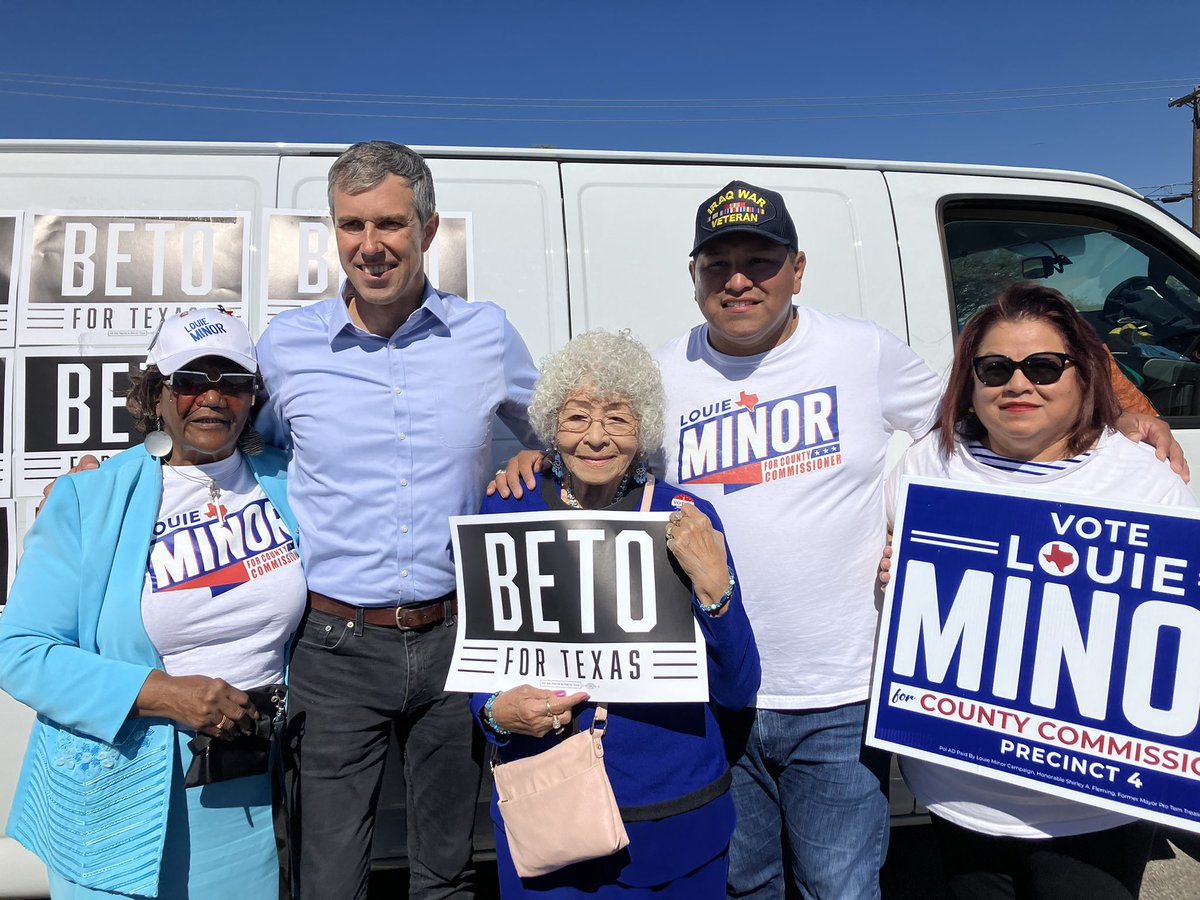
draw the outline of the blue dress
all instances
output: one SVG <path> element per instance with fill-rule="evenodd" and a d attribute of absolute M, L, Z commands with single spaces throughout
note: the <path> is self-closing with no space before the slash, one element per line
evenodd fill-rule
<path fill-rule="evenodd" d="M 721 780 L 729 769 L 717 716 L 718 708 L 735 711 L 752 704 L 760 681 L 759 657 L 751 628 L 743 608 L 740 590 L 736 585 L 727 610 L 720 618 L 707 616 L 692 599 L 708 651 L 709 703 L 609 704 L 605 738 L 605 764 L 617 803 L 622 808 L 666 803 L 696 792 Z M 521 879 L 514 869 L 494 795 L 492 804 L 501 891 L 504 898 L 609 897 L 702 898 L 724 896 L 727 865 L 726 850 L 735 825 L 732 799 L 727 790 L 700 805 L 665 818 L 625 822 L 630 845 L 613 856 L 572 865 L 541 877 Z M 481 513 L 494 514 L 567 509 L 552 478 L 539 478 L 538 488 L 518 499 L 485 498 Z M 550 734 L 540 739 L 518 735 L 500 737 L 480 720 L 480 726 L 489 742 L 498 746 L 501 759 L 507 761 L 537 754 L 562 739 Z M 710 504 L 668 484 L 655 483 L 650 504 L 651 511 L 672 511 L 675 498 L 686 495 L 721 530 L 721 522 Z M 644 488 L 639 488 L 608 509 L 616 512 L 640 509 Z M 589 727 L 594 716 L 594 704 L 585 704 L 574 711 L 580 729 Z M 475 694 L 471 704 L 477 718 L 489 694 Z"/>

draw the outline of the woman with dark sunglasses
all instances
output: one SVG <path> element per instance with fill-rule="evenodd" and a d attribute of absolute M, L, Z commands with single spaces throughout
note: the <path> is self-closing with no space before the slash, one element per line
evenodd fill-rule
<path fill-rule="evenodd" d="M 888 479 L 889 522 L 894 516 L 900 475 L 913 474 L 1016 487 L 1039 486 L 1096 500 L 1127 501 L 1189 507 L 1197 504 L 1181 479 L 1149 449 L 1125 438 L 1114 430 L 1120 411 L 1109 374 L 1110 357 L 1094 330 L 1060 292 L 1035 283 L 1016 283 L 964 326 L 933 433 L 912 446 Z M 901 757 L 901 769 L 916 798 L 929 809 L 953 895 L 957 898 L 1037 898 L 1041 900 L 1132 898 L 1137 896 L 1153 838 L 1153 825 L 1122 814 L 909 757 Z"/>
<path fill-rule="evenodd" d="M 166 319 L 150 347 L 146 367 L 132 377 L 127 405 L 146 441 L 93 469 L 61 478 L 31 530 L 0 627 L 0 687 L 38 712 L 6 830 L 45 861 L 55 900 L 132 895 L 197 900 L 229 897 L 277 900 L 279 871 L 272 818 L 271 733 L 281 725 L 286 650 L 303 612 L 306 592 L 295 541 L 298 530 L 286 501 L 286 456 L 256 440 L 249 423 L 259 379 L 254 344 L 244 325 L 221 309 L 199 309 Z"/>

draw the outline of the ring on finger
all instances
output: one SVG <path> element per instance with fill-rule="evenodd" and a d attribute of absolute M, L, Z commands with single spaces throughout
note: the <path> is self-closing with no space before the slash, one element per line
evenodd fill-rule
<path fill-rule="evenodd" d="M 552 717 L 554 715 L 551 708 L 551 702 L 549 697 L 545 697 L 545 705 L 546 709 L 545 713 L 548 717 Z"/>
<path fill-rule="evenodd" d="M 216 726 L 216 731 L 223 731 L 233 724 L 227 715 L 223 714 L 221 720 Z"/>
<path fill-rule="evenodd" d="M 552 717 L 552 726 L 556 734 L 561 732 L 563 727 L 560 718 L 558 714 L 554 714 Z"/>

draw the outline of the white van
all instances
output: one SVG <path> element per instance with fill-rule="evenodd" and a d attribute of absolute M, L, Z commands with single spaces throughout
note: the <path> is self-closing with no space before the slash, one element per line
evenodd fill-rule
<path fill-rule="evenodd" d="M 697 202 L 736 177 L 783 193 L 808 257 L 801 304 L 875 320 L 907 341 L 936 371 L 947 369 L 959 324 L 1010 280 L 1036 278 L 1072 297 L 1129 374 L 1172 425 L 1193 461 L 1200 461 L 1200 237 L 1125 186 L 1098 176 L 1058 171 L 874 161 L 575 151 L 420 148 L 433 170 L 443 225 L 428 261 L 432 279 L 446 290 L 503 304 L 537 359 L 589 327 L 627 327 L 652 347 L 700 321 L 686 271 Z M 127 365 L 144 357 L 146 338 L 160 316 L 179 307 L 223 303 L 243 315 L 257 333 L 278 310 L 327 296 L 338 287 L 337 263 L 325 216 L 327 170 L 341 145 L 26 142 L 0 141 L 0 350 L 5 414 L 0 462 L 0 500 L 5 526 L 0 552 L 9 575 L 41 484 L 86 452 L 108 455 L 134 442 L 119 398 Z M 0 816 L 6 816 L 30 715 L 0 694 Z M 45 891 L 44 874 L 12 840 L 0 837 L 0 896 L 30 896 Z M 375 857 L 385 864 L 403 854 L 403 820 L 393 794 L 384 800 Z M 912 813 L 911 795 L 895 791 L 893 813 Z M 494 455 L 506 458 L 513 442 L 500 440 Z"/>

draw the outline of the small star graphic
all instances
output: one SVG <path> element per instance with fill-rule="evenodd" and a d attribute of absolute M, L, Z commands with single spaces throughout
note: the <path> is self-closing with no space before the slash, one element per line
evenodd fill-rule
<path fill-rule="evenodd" d="M 1044 559 L 1049 563 L 1057 567 L 1060 573 L 1065 571 L 1076 559 L 1071 553 L 1061 549 L 1059 544 L 1056 543 L 1052 545 L 1051 552 L 1044 555 Z"/>
<path fill-rule="evenodd" d="M 749 394 L 741 390 L 739 399 L 736 404 L 748 410 L 752 411 L 757 404 L 759 399 L 757 394 Z"/>

